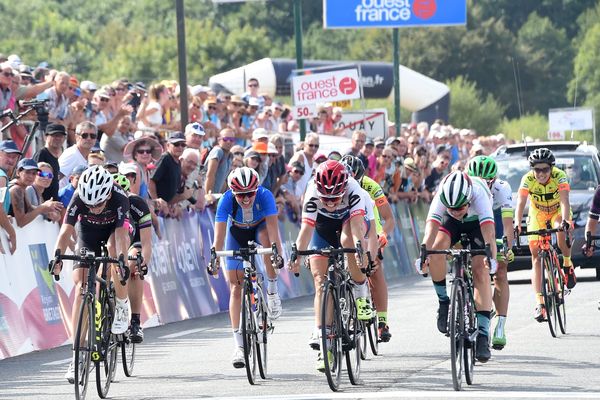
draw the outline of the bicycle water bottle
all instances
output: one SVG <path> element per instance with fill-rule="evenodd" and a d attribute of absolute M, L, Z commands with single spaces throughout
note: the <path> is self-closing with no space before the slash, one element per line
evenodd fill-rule
<path fill-rule="evenodd" d="M 257 311 L 257 307 L 256 302 L 258 287 L 257 281 L 257 277 L 256 273 L 251 274 L 252 290 L 252 294 L 251 299 L 252 311 L 255 312 Z"/>

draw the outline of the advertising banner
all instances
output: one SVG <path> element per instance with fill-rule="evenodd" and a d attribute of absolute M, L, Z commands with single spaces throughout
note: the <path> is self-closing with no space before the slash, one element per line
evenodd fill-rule
<path fill-rule="evenodd" d="M 564 138 L 564 131 L 571 131 L 590 130 L 594 129 L 594 117 L 592 108 L 567 108 L 563 109 L 549 109 L 549 132 L 563 132 L 563 140 Z M 557 139 L 550 137 L 550 139 Z"/>
<path fill-rule="evenodd" d="M 393 28 L 423 26 L 433 26 L 466 25 L 466 0 L 323 0 L 323 12 L 324 28 L 328 29 L 347 28 Z"/>
<path fill-rule="evenodd" d="M 305 75 L 294 76 L 292 79 L 292 92 L 294 103 L 297 106 L 322 103 L 347 100 L 357 99 L 361 98 L 358 73 L 358 69 L 347 69 L 318 73 L 313 73 Z"/>
<path fill-rule="evenodd" d="M 361 130 L 365 132 L 368 137 L 374 138 L 387 136 L 387 125 L 388 117 L 386 109 L 374 109 L 370 110 L 365 110 L 361 112 L 357 111 L 344 111 L 341 120 L 334 126 L 337 128 L 345 128 L 345 136 L 350 137 L 354 130 Z"/>

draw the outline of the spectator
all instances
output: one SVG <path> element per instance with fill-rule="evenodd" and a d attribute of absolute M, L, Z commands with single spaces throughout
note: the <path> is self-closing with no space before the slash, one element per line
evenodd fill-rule
<path fill-rule="evenodd" d="M 314 162 L 315 168 L 319 167 L 317 166 L 324 162 L 327 161 L 328 157 L 323 153 L 319 152 L 320 153 L 315 154 L 314 158 Z"/>
<path fill-rule="evenodd" d="M 162 151 L 161 145 L 155 140 L 150 137 L 142 137 L 129 143 L 128 143 L 124 150 L 124 159 L 127 161 L 132 160 L 139 170 L 139 191 L 130 190 L 134 193 L 145 199 L 149 199 L 148 189 L 151 165 L 153 160 L 157 160 L 161 157 Z"/>
<path fill-rule="evenodd" d="M 45 162 L 38 162 L 39 171 L 32 185 L 26 188 L 26 198 L 31 206 L 36 207 L 44 203 L 43 192 L 51 185 L 54 175 L 54 171 L 51 165 Z M 58 211 L 51 211 L 47 213 L 44 213 L 44 218 L 52 222 L 60 222 L 62 213 Z M 62 212 L 64 208 L 62 202 L 57 202 Z M 50 200 L 58 199 L 58 196 Z"/>
<path fill-rule="evenodd" d="M 87 100 L 86 106 L 84 111 L 85 115 L 88 120 L 92 119 L 93 101 L 95 93 L 97 90 L 97 86 L 93 81 L 85 80 L 80 83 L 81 97 Z M 95 119 L 95 114 L 94 117 Z"/>
<path fill-rule="evenodd" d="M 140 127 L 152 128 L 157 130 L 162 128 L 164 124 L 164 114 L 170 95 L 168 89 L 162 84 L 151 85 L 148 92 L 148 103 L 140 108 L 137 117 L 140 122 Z"/>
<path fill-rule="evenodd" d="M 84 165 L 79 165 L 73 169 L 69 176 L 67 185 L 60 189 L 58 198 L 65 208 L 68 206 L 75 191 L 77 187 L 78 181 L 80 176 L 88 167 Z"/>
<path fill-rule="evenodd" d="M 328 155 L 328 159 L 332 160 L 339 161 L 341 160 L 342 156 L 340 152 L 336 150 L 332 150 Z"/>
<path fill-rule="evenodd" d="M 204 187 L 207 193 L 207 194 L 216 193 L 223 193 L 227 188 L 226 179 L 230 171 L 232 157 L 230 150 L 235 141 L 235 133 L 230 129 L 226 128 L 226 129 L 221 130 L 219 134 L 218 145 L 214 146 L 208 155 L 206 161 L 206 179 Z"/>
<path fill-rule="evenodd" d="M 97 139 L 97 129 L 96 125 L 89 121 L 85 121 L 77 125 L 76 130 L 76 140 L 75 145 L 68 147 L 61 155 L 59 158 L 60 173 L 64 176 L 60 182 L 60 187 L 64 187 L 67 183 L 66 177 L 70 176 L 72 170 L 78 166 L 87 166 L 88 164 L 87 158 Z"/>
<path fill-rule="evenodd" d="M 45 146 L 41 149 L 37 151 L 33 158 L 38 162 L 48 163 L 51 167 L 53 176 L 50 185 L 44 190 L 43 197 L 44 200 L 53 199 L 58 199 L 59 181 L 60 176 L 59 175 L 60 168 L 59 163 L 59 158 L 63 151 L 63 147 L 67 134 L 64 125 L 58 124 L 50 124 L 46 127 L 45 136 Z"/>
<path fill-rule="evenodd" d="M 198 170 L 200 162 L 199 152 L 195 149 L 187 147 L 180 158 L 182 167 L 182 181 L 184 184 L 183 190 L 178 191 L 178 194 L 184 194 L 186 189 L 192 190 L 190 196 L 184 198 L 182 206 L 187 207 L 193 206 L 197 210 L 201 212 L 204 210 L 205 204 L 204 189 L 199 185 L 198 176 Z"/>
<path fill-rule="evenodd" d="M 243 164 L 247 167 L 253 169 L 258 172 L 260 166 L 262 162 L 262 155 L 255 150 L 251 149 L 248 149 L 244 154 Z"/>
<path fill-rule="evenodd" d="M 0 187 L 7 187 L 9 182 L 19 158 L 22 154 L 15 144 L 13 140 L 5 140 L 0 143 Z"/>
<path fill-rule="evenodd" d="M 394 150 L 390 147 L 386 147 L 382 153 L 378 160 L 377 174 L 374 180 L 379 183 L 390 202 L 397 202 L 398 199 L 397 194 L 400 186 L 401 180 L 400 172 L 393 163 L 395 156 Z"/>
<path fill-rule="evenodd" d="M 177 202 L 176 197 L 177 191 L 180 187 L 181 183 L 181 169 L 180 158 L 186 146 L 186 140 L 184 135 L 180 132 L 174 132 L 169 135 L 167 151 L 161 157 L 157 163 L 156 168 L 153 172 L 150 180 L 148 190 L 151 198 L 155 201 L 157 208 L 167 216 L 169 213 L 169 203 L 173 203 Z"/>
<path fill-rule="evenodd" d="M 369 175 L 371 171 L 376 169 L 376 160 L 370 156 L 374 153 L 374 142 L 372 138 L 367 138 L 364 145 L 360 152 L 359 158 L 362 161 L 365 168 L 365 175 Z"/>
<path fill-rule="evenodd" d="M 376 138 L 374 141 L 374 147 L 373 152 L 368 158 L 369 171 L 368 176 L 374 180 L 377 173 L 377 160 L 381 155 L 385 146 L 383 138 Z"/>
<path fill-rule="evenodd" d="M 301 182 L 305 173 L 304 166 L 301 162 L 296 161 L 291 164 L 289 173 L 290 177 L 285 184 L 282 185 L 282 190 L 283 194 L 292 214 L 296 216 L 296 220 L 301 214 L 301 210 L 304 192 L 302 189 Z"/>
<path fill-rule="evenodd" d="M 203 189 L 204 176 L 202 176 L 201 159 L 201 149 L 205 135 L 205 131 L 202 125 L 196 121 L 187 125 L 185 129 L 186 144 L 187 148 L 184 152 L 184 157 L 186 157 L 187 152 L 196 152 L 198 161 L 196 170 L 191 174 L 187 183 L 189 187 L 195 186 L 199 189 Z"/>
<path fill-rule="evenodd" d="M 191 122 L 204 122 L 204 102 L 208 97 L 209 88 L 201 85 L 196 85 L 191 88 L 190 92 L 192 96 L 192 100 L 189 107 L 189 117 Z"/>
<path fill-rule="evenodd" d="M 267 176 L 269 167 L 268 147 L 268 138 L 266 142 L 258 141 L 253 144 L 252 149 L 259 153 L 261 157 L 261 163 L 256 171 L 259 173 L 259 184 L 262 185 Z"/>
<path fill-rule="evenodd" d="M 408 144 L 407 153 L 409 155 L 414 155 L 414 151 L 416 147 L 420 144 L 419 139 L 418 137 L 413 135 L 414 136 L 409 136 L 407 143 Z"/>
<path fill-rule="evenodd" d="M 284 146 L 284 139 L 280 134 L 272 135 L 269 140 L 270 157 L 272 157 L 271 161 L 271 165 L 269 168 L 269 173 L 275 179 L 271 189 L 273 193 L 277 193 L 282 184 L 287 180 L 288 174 L 287 176 L 286 165 L 283 154 Z M 276 153 L 273 153 L 273 149 L 271 147 L 271 143 L 274 147 Z"/>
<path fill-rule="evenodd" d="M 98 165 L 102 166 L 105 164 L 106 160 L 104 156 L 101 152 L 91 152 L 88 156 L 88 166 Z"/>
<path fill-rule="evenodd" d="M 54 78 L 54 86 L 46 90 L 44 93 L 48 101 L 47 105 L 49 113 L 49 121 L 55 123 L 60 123 L 67 124 L 67 120 L 69 116 L 69 100 L 67 96 L 69 90 L 70 76 L 67 72 L 61 71 L 56 74 Z"/>
<path fill-rule="evenodd" d="M 352 135 L 351 143 L 351 147 L 344 155 L 352 155 L 359 158 L 363 163 L 364 167 L 368 165 L 368 160 L 361 151 L 366 142 L 366 132 L 359 130 L 355 130 Z"/>
<path fill-rule="evenodd" d="M 416 202 L 418 195 L 418 188 L 420 187 L 419 180 L 419 173 L 416 165 L 414 159 L 410 158 L 406 158 L 404 161 L 401 174 L 401 181 L 398 193 L 398 199 L 403 200 L 410 202 Z"/>
<path fill-rule="evenodd" d="M 285 163 L 277 164 L 277 161 L 280 156 L 277 149 L 273 143 L 268 143 L 267 148 L 267 154 L 264 155 L 268 162 L 268 168 L 267 172 L 266 177 L 261 185 L 276 195 L 279 187 L 278 182 L 281 176 L 286 176 Z"/>
<path fill-rule="evenodd" d="M 104 153 L 107 161 L 117 163 L 117 164 L 124 160 L 123 153 L 125 147 L 132 139 L 131 133 L 132 123 L 130 115 L 125 115 L 120 120 L 116 129 L 111 133 L 105 130 L 100 141 L 100 147 Z"/>
<path fill-rule="evenodd" d="M 32 206 L 26 196 L 26 188 L 33 184 L 39 170 L 35 160 L 28 158 L 24 158 L 17 164 L 17 177 L 10 189 L 11 199 L 11 208 L 10 215 L 14 216 L 18 227 L 23 227 L 35 219 L 39 215 L 54 212 L 60 213 L 62 209 L 62 205 L 59 201 L 47 200 L 35 208 Z"/>
<path fill-rule="evenodd" d="M 450 159 L 449 152 L 443 151 L 437 157 L 432 166 L 431 172 L 426 178 L 424 183 L 426 188 L 430 193 L 434 193 L 442 179 L 446 174 Z"/>
<path fill-rule="evenodd" d="M 247 82 L 247 87 L 248 91 L 243 94 L 242 98 L 246 103 L 250 104 L 251 101 L 256 102 L 257 106 L 257 111 L 262 112 L 265 105 L 265 97 L 258 94 L 259 86 L 259 81 L 255 78 L 250 78 Z"/>
<path fill-rule="evenodd" d="M 320 145 L 319 142 L 319 136 L 315 133 L 310 132 L 306 135 L 303 147 L 303 149 L 295 153 L 289 162 L 290 167 L 296 161 L 300 162 L 304 168 L 304 174 L 298 183 L 300 187 L 301 192 L 304 193 L 310 179 L 311 179 L 313 171 L 313 158 L 318 151 Z"/>
<path fill-rule="evenodd" d="M 118 174 L 119 164 L 112 162 L 106 162 L 106 163 L 102 165 L 104 169 L 108 171 L 111 175 Z"/>

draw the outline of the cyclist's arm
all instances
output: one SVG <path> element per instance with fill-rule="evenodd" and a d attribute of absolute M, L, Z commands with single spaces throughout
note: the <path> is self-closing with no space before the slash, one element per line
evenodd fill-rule
<path fill-rule="evenodd" d="M 585 229 L 585 232 L 589 232 L 593 235 L 595 234 L 599 219 L 600 219 L 600 186 L 595 192 L 591 207 L 588 216 L 588 218 Z"/>
<path fill-rule="evenodd" d="M 364 219 L 364 212 L 362 213 L 358 213 L 350 217 L 349 223 L 352 233 L 353 243 L 357 243 L 359 241 L 364 242 L 364 238 L 366 234 Z"/>
<path fill-rule="evenodd" d="M 585 232 L 591 232 L 592 236 L 593 235 L 595 234 L 598 223 L 598 220 L 596 219 L 588 218 L 585 229 Z"/>
<path fill-rule="evenodd" d="M 151 259 L 152 255 L 152 227 L 148 226 L 140 230 L 140 239 L 142 246 L 142 255 L 144 262 L 142 263 L 148 265 Z"/>
<path fill-rule="evenodd" d="M 225 239 L 227 223 L 225 222 L 215 222 L 214 230 L 214 234 L 213 247 L 214 247 L 216 251 L 221 251 L 223 248 Z"/>
<path fill-rule="evenodd" d="M 507 237 L 508 247 L 508 249 L 511 249 L 513 244 L 514 236 L 514 224 L 513 217 L 511 216 L 509 217 L 503 217 L 502 219 L 504 235 Z"/>
<path fill-rule="evenodd" d="M 497 252 L 496 243 L 495 231 L 495 227 L 493 223 L 485 223 L 480 226 L 481 231 L 485 244 L 490 244 L 490 248 L 492 253 L 491 257 L 492 261 L 496 259 Z"/>
<path fill-rule="evenodd" d="M 374 260 L 375 259 L 378 252 L 379 248 L 378 236 L 376 230 L 376 224 L 374 219 L 370 221 L 370 227 L 368 233 L 368 245 L 367 249 L 371 254 Z"/>
<path fill-rule="evenodd" d="M 520 189 L 518 193 L 517 198 L 516 208 L 514 221 L 519 228 L 523 217 L 524 210 L 527 202 L 528 193 L 526 190 Z"/>
<path fill-rule="evenodd" d="M 377 206 L 380 218 L 380 219 L 384 221 L 383 225 L 383 229 L 385 233 L 389 236 L 391 236 L 393 232 L 395 225 L 395 219 L 390 205 L 387 201 L 383 204 Z"/>
<path fill-rule="evenodd" d="M 117 253 L 117 256 L 123 255 L 127 255 L 130 244 L 130 239 L 128 229 L 122 226 L 115 228 L 114 234 Z"/>
<path fill-rule="evenodd" d="M 279 255 L 282 255 L 283 253 L 280 236 L 279 234 L 278 215 L 271 215 L 266 217 L 266 227 L 269 238 L 269 243 L 276 243 L 277 250 Z"/>
<path fill-rule="evenodd" d="M 424 235 L 423 239 L 421 243 L 426 245 L 426 249 L 431 249 L 434 243 L 439 230 L 440 225 L 442 224 L 443 216 L 446 211 L 446 209 L 441 202 L 439 193 L 434 196 L 434 197 L 430 206 L 427 217 L 426 222 Z"/>
<path fill-rule="evenodd" d="M 61 254 L 64 254 L 70 242 L 71 238 L 75 235 L 75 230 L 74 226 L 68 223 L 63 223 L 59 232 L 59 235 L 55 247 L 55 251 L 59 249 Z"/>
<path fill-rule="evenodd" d="M 571 220 L 571 216 L 570 214 L 571 210 L 569 196 L 569 190 L 560 190 L 559 193 L 560 202 L 561 206 L 561 212 L 562 220 L 565 221 L 569 221 Z"/>

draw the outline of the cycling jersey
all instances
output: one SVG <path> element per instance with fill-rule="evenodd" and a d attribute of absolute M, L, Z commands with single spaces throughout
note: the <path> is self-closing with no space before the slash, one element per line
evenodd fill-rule
<path fill-rule="evenodd" d="M 362 187 L 369 195 L 371 199 L 375 202 L 375 206 L 373 210 L 374 214 L 374 218 L 376 226 L 376 232 L 378 235 L 383 233 L 383 228 L 381 223 L 381 219 L 378 211 L 378 207 L 383 205 L 388 204 L 387 198 L 383 192 L 381 186 L 372 179 L 365 175 L 360 182 Z"/>
<path fill-rule="evenodd" d="M 519 194 L 529 196 L 531 200 L 531 207 L 547 214 L 552 214 L 558 211 L 560 207 L 560 196 L 559 192 L 564 191 L 569 191 L 570 189 L 567 176 L 565 172 L 556 167 L 552 167 L 551 175 L 547 183 L 541 184 L 535 179 L 534 172 L 530 171 L 526 174 L 522 178 L 519 190 Z"/>
<path fill-rule="evenodd" d="M 252 208 L 244 209 L 238 204 L 231 189 L 225 192 L 219 201 L 215 217 L 215 222 L 228 222 L 233 226 L 243 229 L 249 229 L 257 226 L 264 221 L 265 217 L 278 214 L 276 204 L 272 193 L 263 187 L 259 186 L 257 192 Z"/>
<path fill-rule="evenodd" d="M 134 194 L 129 194 L 129 199 L 130 203 L 129 214 L 130 216 L 129 221 L 132 228 L 130 232 L 131 244 L 132 247 L 141 247 L 141 241 L 140 232 L 141 230 L 152 226 L 152 217 L 147 202 L 139 196 Z"/>
<path fill-rule="evenodd" d="M 332 211 L 325 208 L 321 201 L 314 181 L 310 182 L 306 190 L 302 214 L 302 222 L 314 226 L 317 224 L 317 216 L 322 215 L 329 218 L 345 221 L 357 215 L 366 216 L 367 205 L 365 202 L 364 191 L 356 180 L 348 178 L 347 190 L 336 209 Z"/>
<path fill-rule="evenodd" d="M 595 220 L 599 220 L 600 218 L 600 187 L 599 185 L 595 192 L 591 208 L 589 212 L 589 218 Z"/>
<path fill-rule="evenodd" d="M 504 235 L 504 229 L 503 218 L 514 218 L 514 209 L 512 203 L 512 191 L 509 183 L 500 179 L 496 179 L 492 185 L 491 191 L 493 202 L 492 206 L 494 214 L 496 239 L 501 239 Z"/>
<path fill-rule="evenodd" d="M 477 177 L 471 177 L 472 185 L 472 192 L 467 215 L 463 218 L 462 223 L 470 222 L 478 220 L 480 225 L 488 223 L 494 223 L 494 218 L 492 208 L 492 195 L 485 181 Z M 447 209 L 440 200 L 441 190 L 437 190 L 430 207 L 429 212 L 427 217 L 427 221 L 434 221 L 441 225 L 447 213 Z"/>

